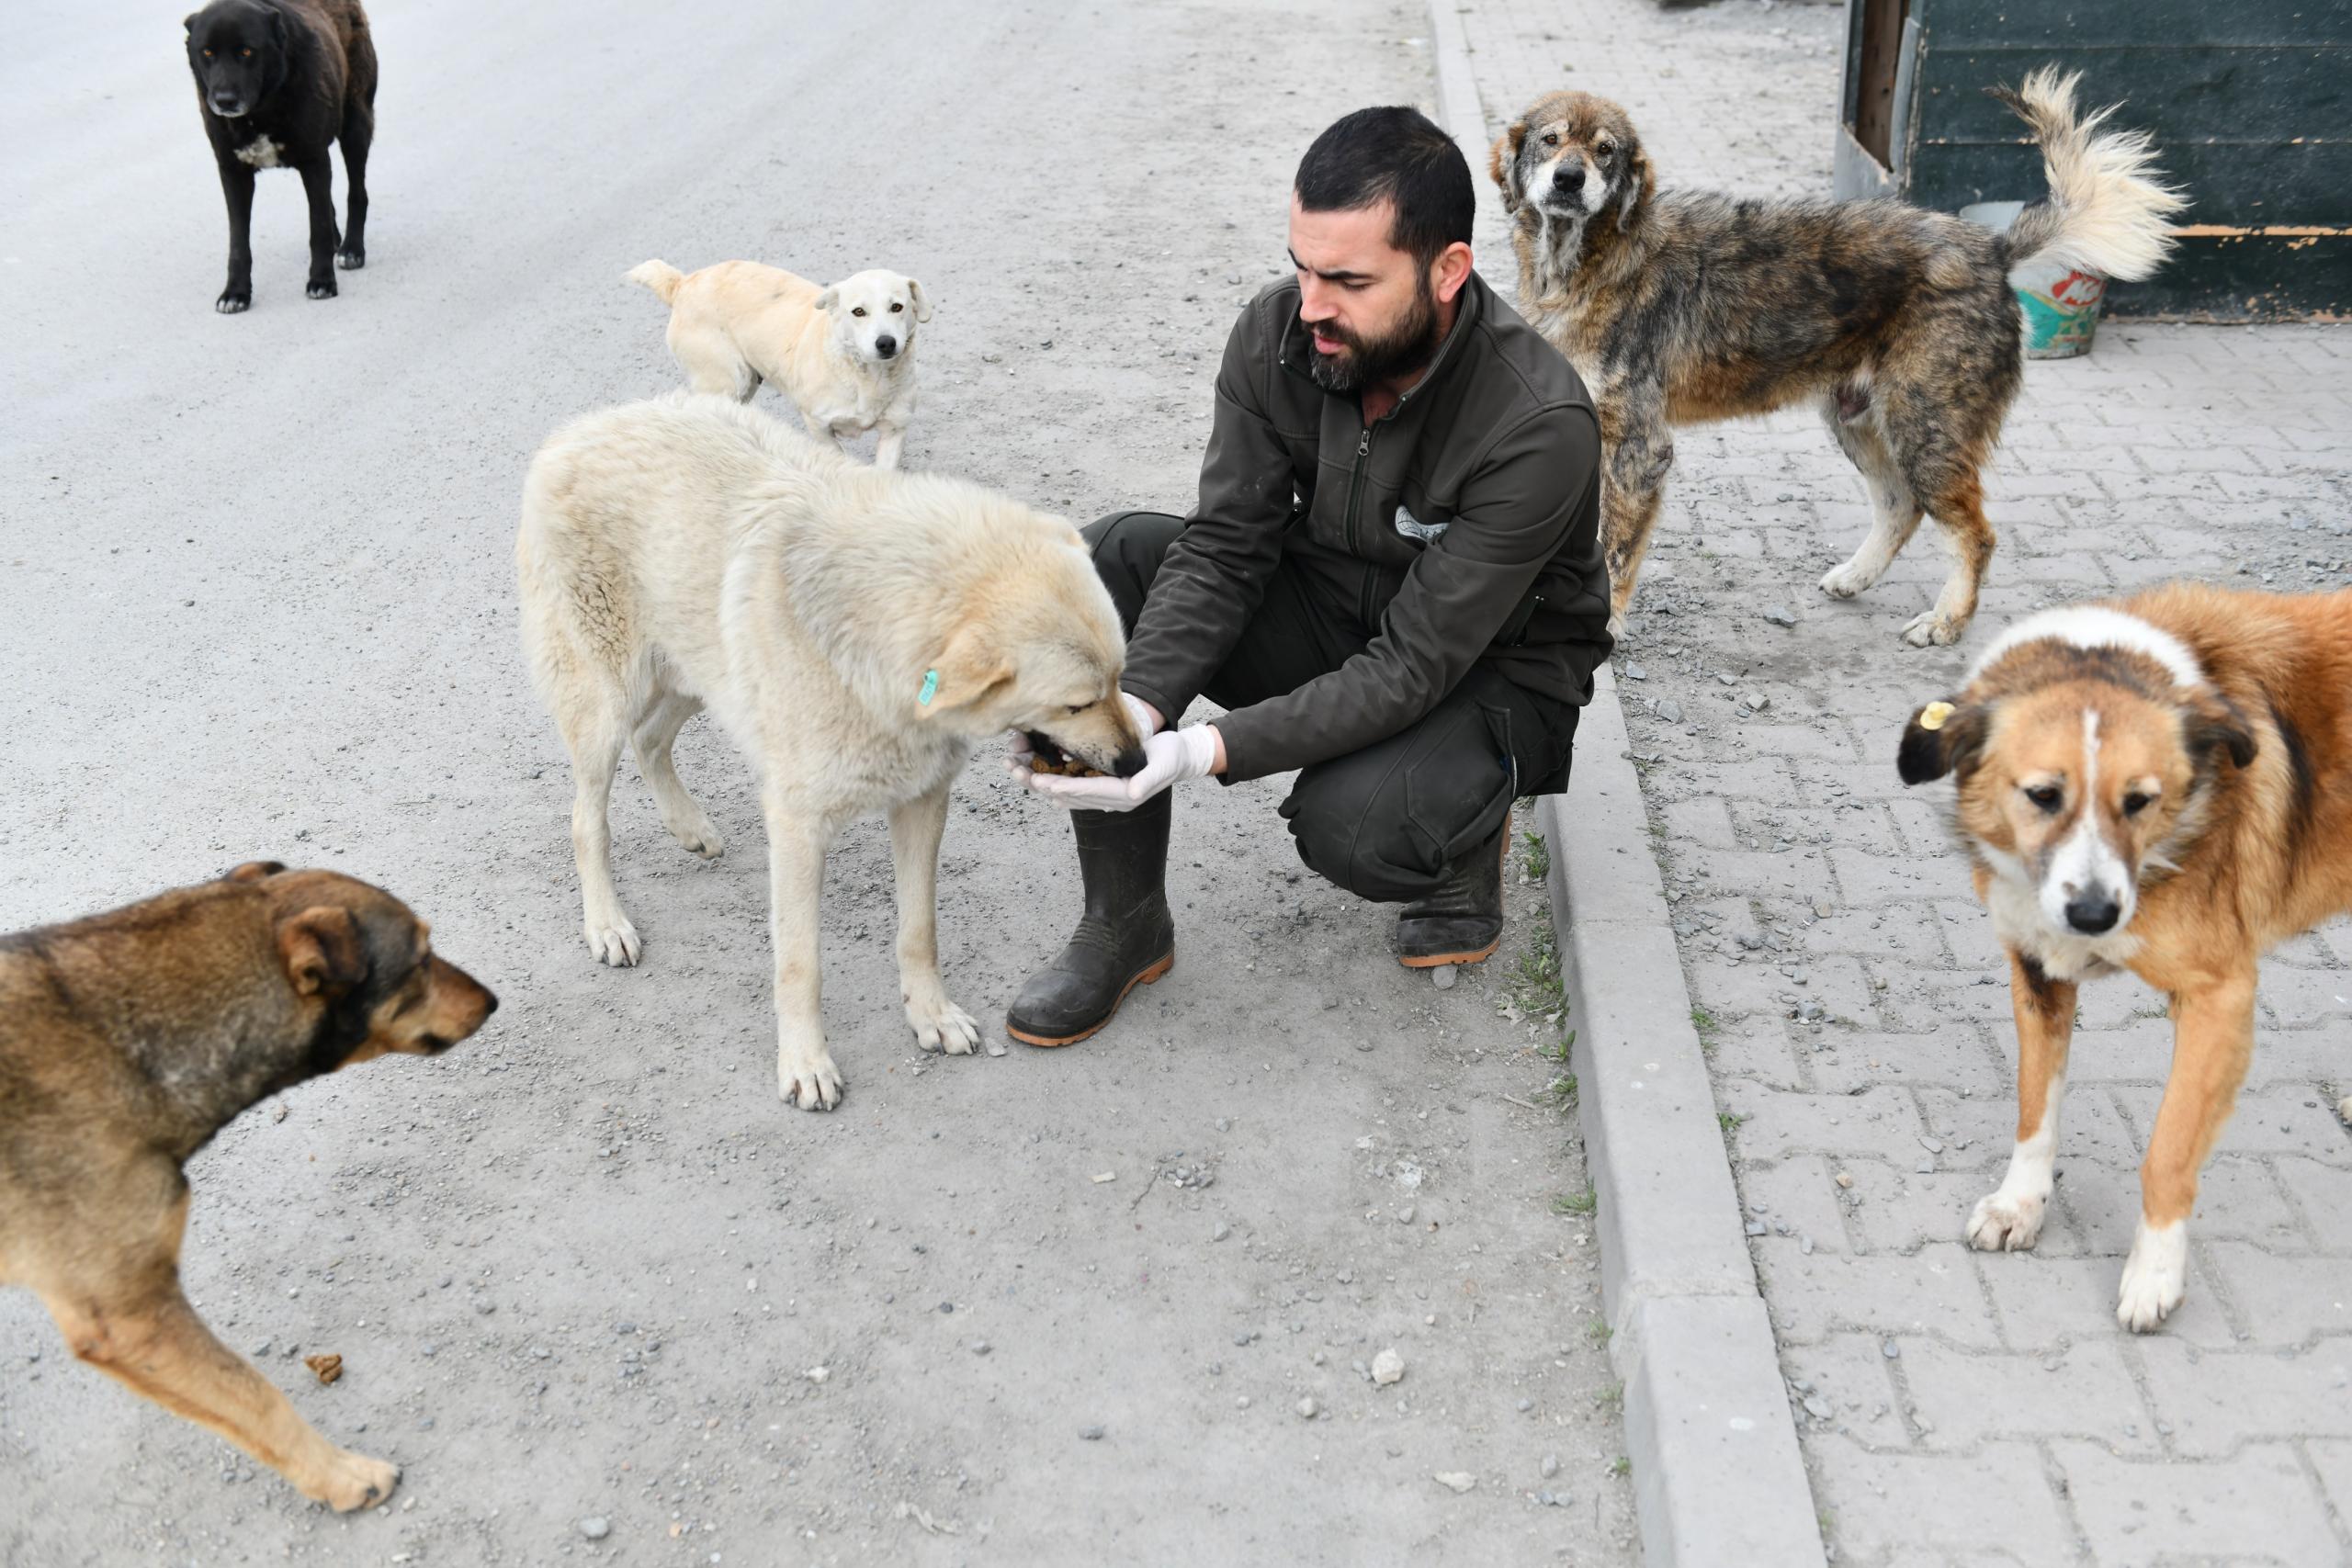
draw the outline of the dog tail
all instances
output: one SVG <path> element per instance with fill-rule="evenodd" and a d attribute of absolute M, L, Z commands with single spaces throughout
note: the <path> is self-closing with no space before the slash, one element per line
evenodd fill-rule
<path fill-rule="evenodd" d="M 642 286 L 654 293 L 666 304 L 673 304 L 686 275 L 665 261 L 650 258 L 627 273 L 626 279 Z"/>
<path fill-rule="evenodd" d="M 1999 86 L 1991 90 L 2028 124 L 2043 154 L 2050 196 L 2024 209 L 2009 231 L 2012 262 L 2037 255 L 2113 279 L 2134 281 L 2151 276 L 2174 246 L 2176 231 L 2166 219 L 2188 204 L 2177 189 L 2161 183 L 2146 131 L 2097 131 L 2120 105 L 2081 116 L 2074 102 L 2080 73 L 2061 75 L 2053 65 L 2031 72 L 2018 91 Z"/>

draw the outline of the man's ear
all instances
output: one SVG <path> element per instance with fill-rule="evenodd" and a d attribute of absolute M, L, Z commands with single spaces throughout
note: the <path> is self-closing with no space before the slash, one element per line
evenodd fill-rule
<path fill-rule="evenodd" d="M 2252 728 L 2241 711 L 2224 696 L 2208 687 L 2180 694 L 2178 700 L 2185 712 L 2184 743 L 2199 769 L 2207 765 L 2216 749 L 2225 749 L 2232 763 L 2240 770 L 2251 765 L 2258 748 Z"/>
<path fill-rule="evenodd" d="M 1645 153 L 1637 144 L 1629 161 L 1626 190 L 1620 203 L 1617 227 L 1623 231 L 1630 228 L 1634 213 L 1646 192 L 1652 187 L 1655 178 L 1653 167 Z"/>
<path fill-rule="evenodd" d="M 1490 156 L 1489 176 L 1502 190 L 1506 211 L 1514 211 L 1524 200 L 1524 192 L 1518 167 L 1518 158 L 1527 132 L 1527 123 L 1522 119 L 1511 124 L 1493 146 Z"/>
<path fill-rule="evenodd" d="M 926 292 L 918 280 L 910 277 L 906 280 L 914 306 L 915 318 L 918 323 L 927 323 L 933 319 L 933 308 Z"/>
<path fill-rule="evenodd" d="M 997 694 L 1012 682 L 1015 672 L 997 641 L 976 625 L 960 626 L 923 675 L 917 695 L 920 716 L 932 717 L 944 713 L 966 711 Z"/>
<path fill-rule="evenodd" d="M 1926 704 L 1913 715 L 1904 732 L 1897 755 L 1898 773 L 1905 785 L 1914 785 L 1946 776 L 1956 771 L 1964 774 L 1973 767 L 1984 745 L 1989 720 L 1986 709 L 1980 706 L 1962 707 L 1950 699 Z"/>
<path fill-rule="evenodd" d="M 314 906 L 287 919 L 279 926 L 276 940 L 296 994 L 340 996 L 367 976 L 367 958 L 356 922 L 348 909 L 332 906 Z"/>
<path fill-rule="evenodd" d="M 1474 255 L 1469 244 L 1457 241 L 1448 245 L 1431 264 L 1430 286 L 1438 300 L 1450 302 L 1459 295 L 1474 267 Z"/>
<path fill-rule="evenodd" d="M 234 882 L 255 882 L 288 870 L 284 863 L 273 861 L 253 861 L 239 864 L 223 874 L 220 880 Z"/>
<path fill-rule="evenodd" d="M 813 303 L 817 310 L 829 313 L 833 310 L 838 301 L 837 288 L 832 286 L 828 286 L 821 289 Z"/>

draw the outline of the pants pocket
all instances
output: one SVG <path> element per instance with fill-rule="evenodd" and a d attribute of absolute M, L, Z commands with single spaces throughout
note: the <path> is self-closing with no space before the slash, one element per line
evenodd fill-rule
<path fill-rule="evenodd" d="M 1461 704 L 1422 753 L 1407 764 L 1402 780 L 1406 823 L 1434 873 L 1488 840 L 1506 823 L 1517 791 L 1517 771 L 1511 741 L 1511 716 L 1506 707 L 1474 701 Z"/>

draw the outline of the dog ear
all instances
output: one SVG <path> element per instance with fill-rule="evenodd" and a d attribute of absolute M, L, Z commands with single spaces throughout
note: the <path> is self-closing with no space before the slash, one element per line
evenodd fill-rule
<path fill-rule="evenodd" d="M 284 863 L 273 861 L 253 861 L 239 864 L 224 874 L 220 880 L 232 882 L 257 882 L 268 876 L 281 873 L 288 869 Z"/>
<path fill-rule="evenodd" d="M 1009 660 L 981 628 L 968 624 L 957 630 L 923 676 L 917 695 L 920 716 L 929 718 L 946 713 L 968 710 L 1001 692 L 1012 682 L 1015 673 Z"/>
<path fill-rule="evenodd" d="M 365 978 L 368 971 L 367 958 L 356 922 L 349 909 L 333 906 L 314 906 L 288 918 L 277 928 L 277 943 L 297 994 L 307 997 L 323 992 L 339 996 Z"/>
<path fill-rule="evenodd" d="M 1907 722 L 1898 750 L 1897 773 L 1907 786 L 1938 779 L 1957 771 L 1964 774 L 1973 767 L 1983 749 L 1989 722 L 1988 710 L 1980 706 L 1962 706 L 1949 699 L 1925 704 Z"/>
<path fill-rule="evenodd" d="M 1634 213 L 1655 179 L 1654 171 L 1645 152 L 1636 144 L 1628 161 L 1628 175 L 1625 193 L 1620 203 L 1618 223 L 1621 232 L 1630 229 Z"/>
<path fill-rule="evenodd" d="M 933 309 L 928 295 L 918 280 L 910 277 L 905 280 L 914 305 L 915 321 L 919 323 L 928 323 L 933 318 Z"/>
<path fill-rule="evenodd" d="M 820 290 L 813 303 L 814 309 L 821 312 L 831 312 L 838 302 L 838 292 L 836 287 L 829 285 Z"/>
<path fill-rule="evenodd" d="M 2258 748 L 2252 728 L 2239 709 L 2223 695 L 2207 687 L 2181 694 L 2181 705 L 2185 712 L 2184 742 L 2194 761 L 2201 769 L 2209 763 L 2215 750 L 2225 748 L 2232 763 L 2240 770 L 2251 765 Z"/>
<path fill-rule="evenodd" d="M 1506 211 L 1515 211 L 1524 199 L 1524 192 L 1518 167 L 1518 160 L 1528 129 L 1525 119 L 1512 123 L 1494 144 L 1491 152 L 1489 170 L 1490 177 L 1501 189 Z"/>
<path fill-rule="evenodd" d="M 189 14 L 184 20 L 184 30 L 192 36 L 195 23 L 201 17 L 201 11 Z"/>

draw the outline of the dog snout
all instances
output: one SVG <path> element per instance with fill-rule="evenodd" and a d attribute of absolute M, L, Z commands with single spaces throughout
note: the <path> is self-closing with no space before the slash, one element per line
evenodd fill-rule
<path fill-rule="evenodd" d="M 232 94 L 215 93 L 211 96 L 210 106 L 215 113 L 224 118 L 238 118 L 243 114 L 246 107 L 242 98 Z"/>
<path fill-rule="evenodd" d="M 875 341 L 876 352 L 880 358 L 887 360 L 895 356 L 899 347 L 899 341 L 895 336 L 885 334 L 877 337 Z"/>
<path fill-rule="evenodd" d="M 2120 901 L 2103 888 L 2094 886 L 2070 898 L 2064 907 L 2064 913 L 2069 926 L 2075 931 L 2089 935 L 2102 934 L 2113 929 L 2120 914 Z"/>
<path fill-rule="evenodd" d="M 1143 771 L 1147 764 L 1146 753 L 1139 745 L 1122 749 L 1116 755 L 1113 771 L 1114 776 L 1123 779 L 1132 777 Z"/>
<path fill-rule="evenodd" d="M 1555 166 L 1553 177 L 1553 188 L 1560 194 L 1572 196 L 1579 193 L 1585 182 L 1585 168 L 1580 161 L 1572 163 L 1564 161 Z"/>

